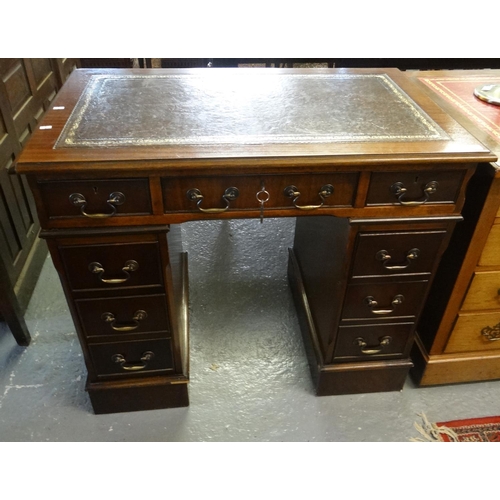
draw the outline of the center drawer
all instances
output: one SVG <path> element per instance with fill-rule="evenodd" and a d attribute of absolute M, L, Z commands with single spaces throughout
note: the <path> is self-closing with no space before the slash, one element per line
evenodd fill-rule
<path fill-rule="evenodd" d="M 209 176 L 162 178 L 164 212 L 184 212 L 240 210 L 258 210 L 262 207 L 260 201 L 264 201 L 264 209 L 278 209 L 309 210 L 323 207 L 349 207 L 353 205 L 357 185 L 358 173 L 327 173 L 327 174 L 251 176 L 235 176 L 213 177 Z"/>
<path fill-rule="evenodd" d="M 104 335 L 125 335 L 129 333 L 138 334 L 136 333 L 170 331 L 165 295 L 159 294 L 157 295 L 131 296 L 116 298 L 81 299 L 75 301 L 84 332 L 87 337 L 92 337 Z"/>

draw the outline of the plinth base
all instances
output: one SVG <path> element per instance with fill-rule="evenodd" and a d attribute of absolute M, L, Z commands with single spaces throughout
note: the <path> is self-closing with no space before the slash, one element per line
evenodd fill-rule
<path fill-rule="evenodd" d="M 182 407 L 189 405 L 187 380 L 171 380 L 161 377 L 150 379 L 139 380 L 132 384 L 129 380 L 122 382 L 87 383 L 86 389 L 89 395 L 95 414 L 101 414 Z"/>

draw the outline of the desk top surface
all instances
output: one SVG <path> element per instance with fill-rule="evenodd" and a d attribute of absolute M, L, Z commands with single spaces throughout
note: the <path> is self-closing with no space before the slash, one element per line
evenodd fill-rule
<path fill-rule="evenodd" d="M 424 87 L 443 108 L 494 153 L 500 156 L 500 106 L 483 101 L 474 96 L 474 88 L 489 84 L 500 84 L 500 70 L 444 70 L 440 71 L 415 71 L 408 73 L 411 78 L 421 83 Z"/>
<path fill-rule="evenodd" d="M 490 161 L 494 158 L 487 149 L 464 130 L 398 70 L 365 70 L 230 69 L 208 68 L 191 70 L 75 70 L 66 83 L 30 140 L 18 163 L 18 172 L 27 173 L 44 169 L 52 172 L 69 163 L 73 165 L 91 162 L 95 168 L 110 162 L 119 162 L 122 168 L 137 168 L 137 160 L 148 162 L 149 168 L 164 167 L 179 161 L 266 161 L 273 160 L 286 164 L 299 158 L 312 165 L 318 159 L 334 163 L 373 160 L 401 163 L 415 161 Z"/>

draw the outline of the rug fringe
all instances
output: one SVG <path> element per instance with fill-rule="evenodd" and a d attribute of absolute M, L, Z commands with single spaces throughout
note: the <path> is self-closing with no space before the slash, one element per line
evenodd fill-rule
<path fill-rule="evenodd" d="M 420 413 L 422 414 L 417 414 L 422 420 L 423 425 L 421 425 L 416 422 L 414 424 L 415 429 L 421 434 L 422 438 L 411 438 L 410 441 L 415 442 L 443 442 L 443 435 L 447 435 L 450 439 L 450 441 L 455 442 L 459 442 L 458 436 L 453 430 L 445 426 L 440 427 L 435 424 L 431 424 L 424 413 Z"/>

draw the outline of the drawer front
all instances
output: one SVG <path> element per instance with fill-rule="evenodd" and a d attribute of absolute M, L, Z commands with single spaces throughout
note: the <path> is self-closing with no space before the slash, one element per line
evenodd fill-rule
<path fill-rule="evenodd" d="M 465 172 L 460 170 L 444 171 L 434 171 L 395 172 L 376 172 L 372 173 L 371 179 L 366 201 L 366 205 L 417 205 L 441 203 L 455 203 L 464 178 Z"/>
<path fill-rule="evenodd" d="M 142 242 L 140 243 L 121 243 L 97 245 L 62 246 L 59 249 L 66 271 L 66 275 L 73 291 L 91 289 L 112 289 L 122 287 L 132 287 L 154 285 L 159 285 L 163 283 L 160 263 L 159 242 Z"/>
<path fill-rule="evenodd" d="M 446 233 L 443 229 L 438 231 L 390 232 L 366 232 L 358 233 L 352 273 L 352 277 L 381 276 L 423 274 L 430 274 Z"/>
<path fill-rule="evenodd" d="M 500 309 L 500 271 L 496 272 L 488 272 L 476 273 L 473 278 L 472 282 L 462 306 L 463 311 L 475 310 Z"/>
<path fill-rule="evenodd" d="M 500 349 L 500 312 L 493 312 L 491 313 L 469 314 L 459 314 L 459 316 L 444 352 L 446 353 L 452 353 L 472 351 L 488 351 Z"/>
<path fill-rule="evenodd" d="M 479 261 L 479 266 L 500 266 L 500 220 L 497 220 L 498 223 L 494 224 L 491 229 L 484 248 Z"/>
<path fill-rule="evenodd" d="M 334 173 L 330 174 L 272 176 L 183 177 L 162 179 L 163 199 L 165 212 L 196 212 L 206 210 L 259 210 L 261 205 L 257 197 L 264 202 L 264 209 L 289 209 L 297 211 L 305 208 L 318 207 L 352 207 L 357 184 L 358 174 Z M 232 188 L 236 188 L 237 192 L 233 190 L 229 192 Z"/>
<path fill-rule="evenodd" d="M 391 283 L 378 284 L 348 285 L 342 315 L 342 320 L 367 319 L 382 319 L 392 317 L 409 317 L 413 318 L 419 313 L 425 293 L 427 289 L 428 281 L 421 282 Z"/>
<path fill-rule="evenodd" d="M 152 213 L 148 179 L 115 179 L 111 180 L 67 181 L 42 182 L 38 184 L 45 209 L 48 218 L 95 218 L 103 220 L 109 217 L 117 217 L 127 215 L 146 215 Z"/>
<path fill-rule="evenodd" d="M 167 314 L 165 295 L 146 295 L 144 296 L 137 296 L 114 298 L 82 299 L 75 301 L 85 335 L 89 337 L 104 335 L 121 335 L 151 332 L 170 331 Z"/>
<path fill-rule="evenodd" d="M 174 369 L 171 343 L 169 339 L 159 339 L 155 340 L 105 343 L 89 345 L 90 354 L 95 368 L 98 375 L 119 375 L 117 374 L 132 375 L 155 371 L 170 371 Z"/>
<path fill-rule="evenodd" d="M 361 326 L 343 326 L 339 328 L 338 336 L 335 347 L 334 358 L 338 360 L 346 360 L 376 358 L 395 357 L 406 355 L 411 340 L 411 336 L 414 327 L 414 323 L 398 323 L 396 324 L 381 324 Z"/>

